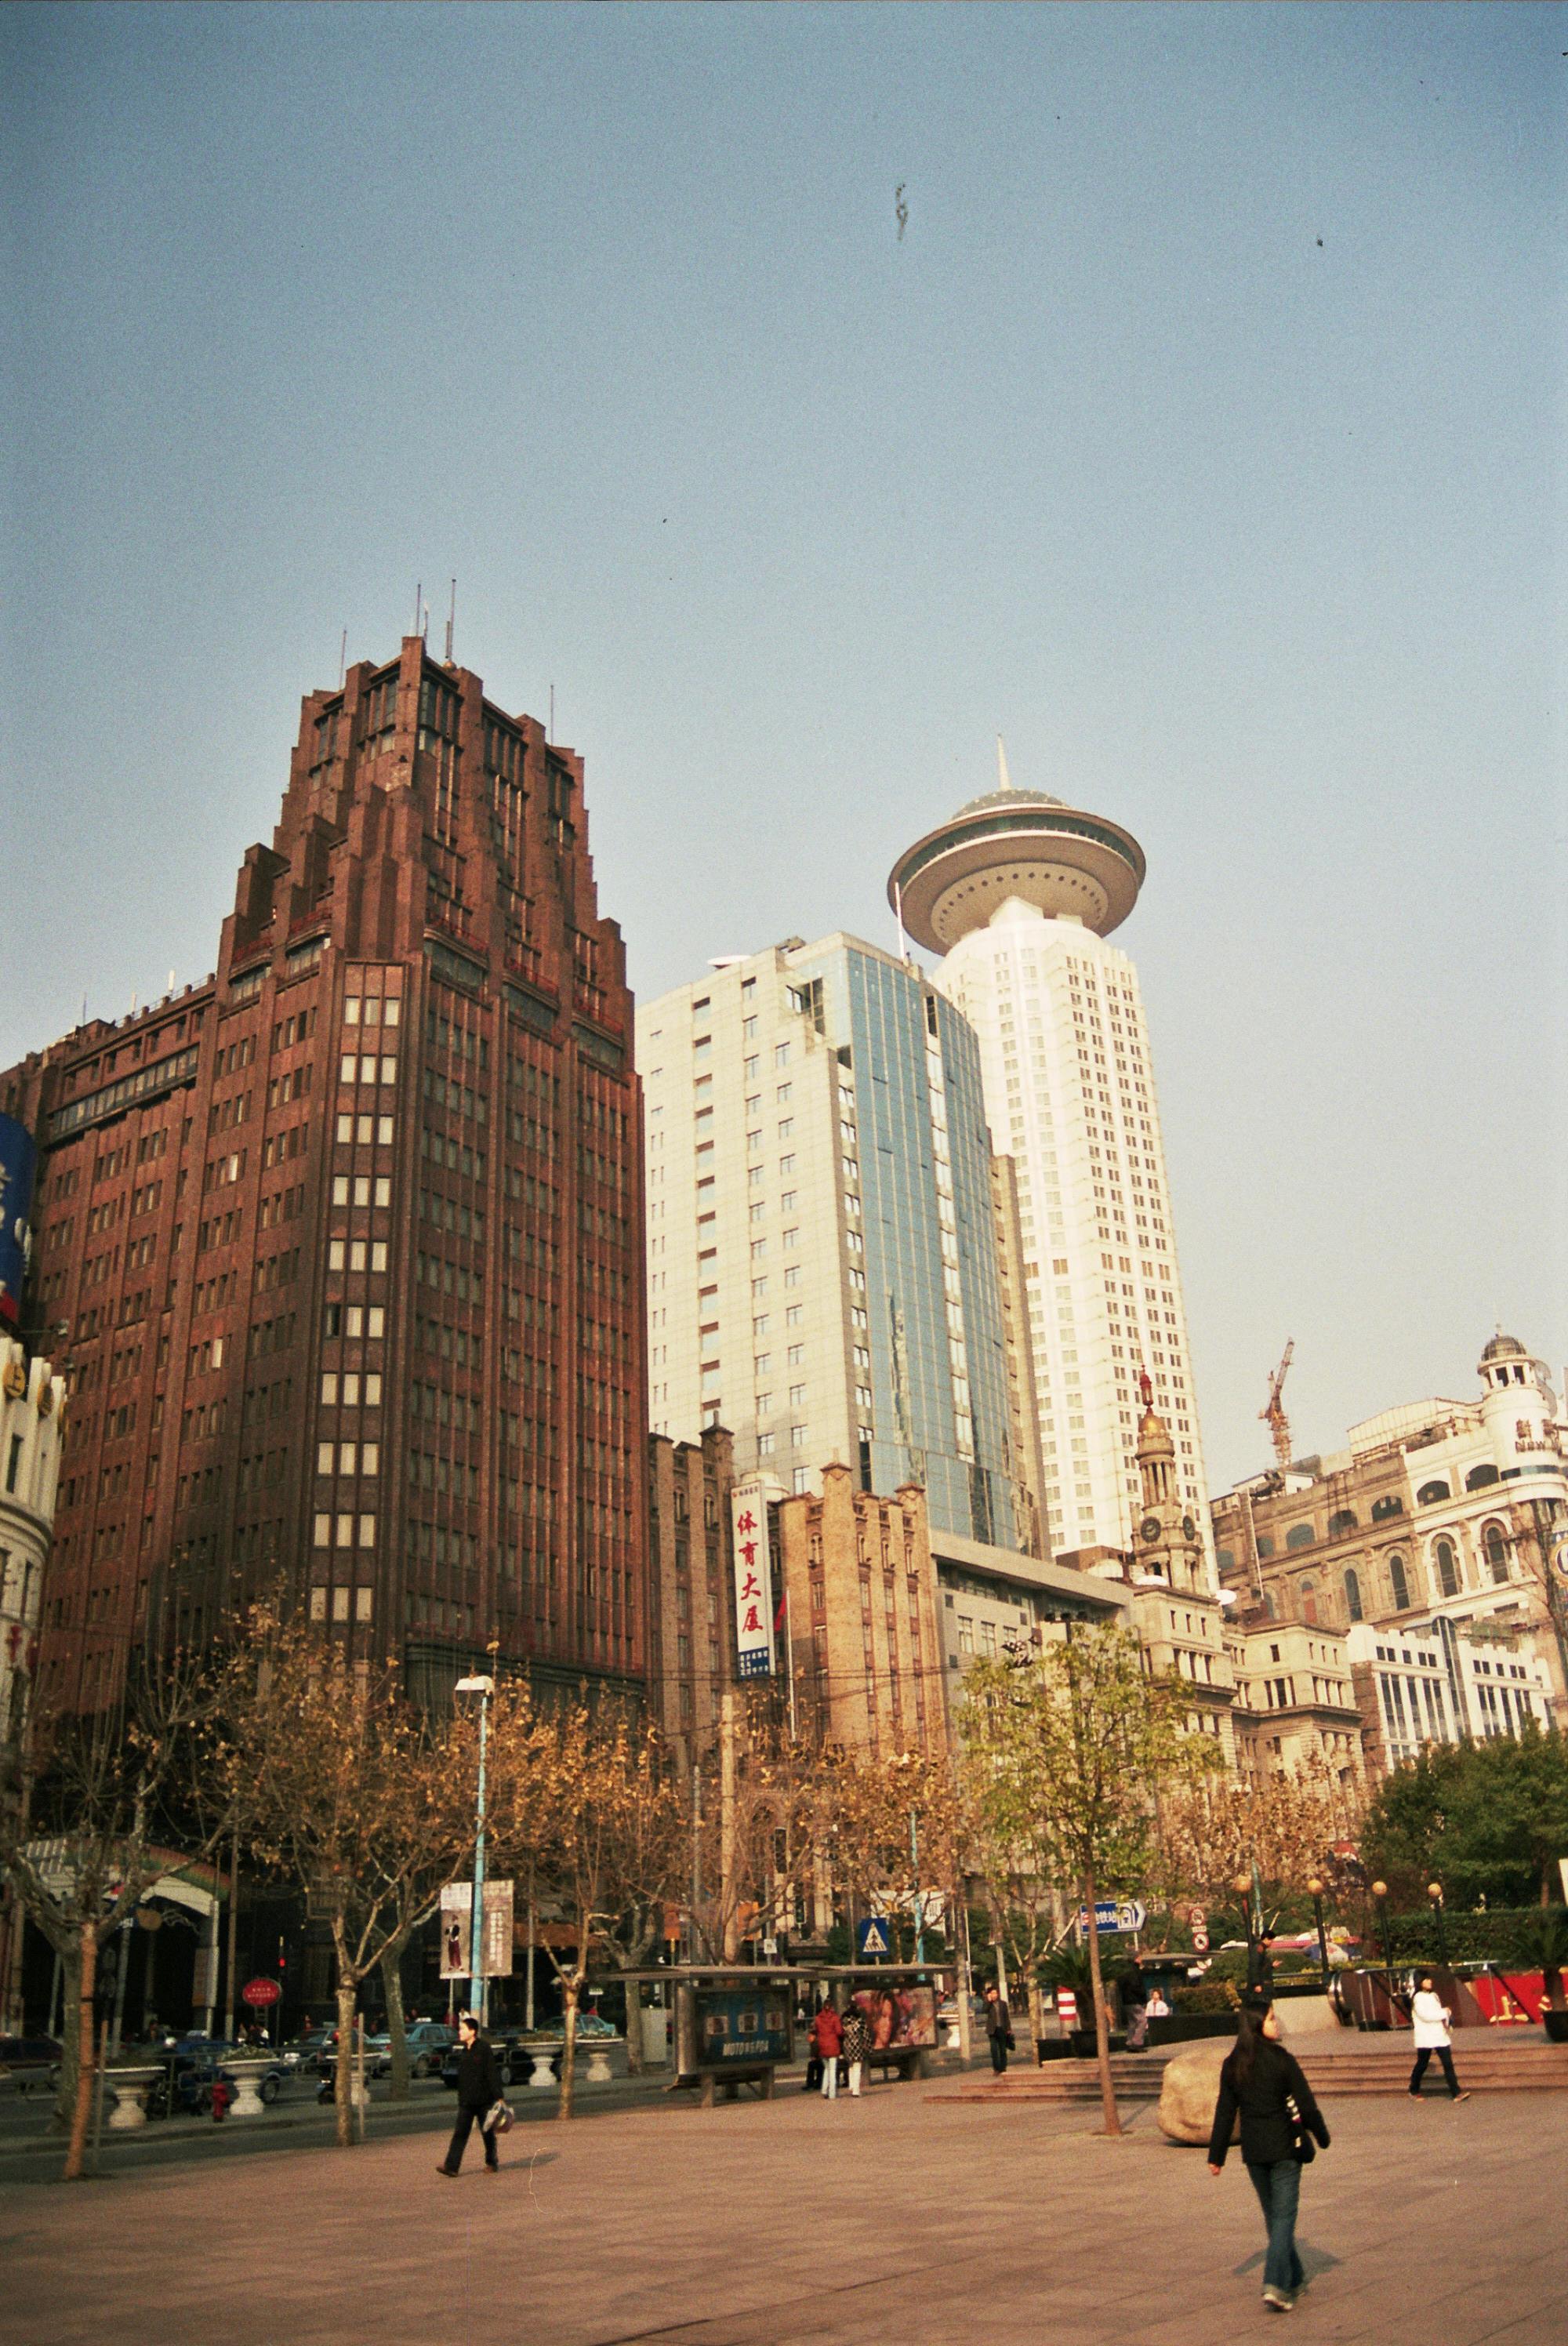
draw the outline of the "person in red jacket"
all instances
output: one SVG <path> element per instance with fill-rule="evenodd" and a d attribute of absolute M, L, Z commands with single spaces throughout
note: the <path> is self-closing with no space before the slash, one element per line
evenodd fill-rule
<path fill-rule="evenodd" d="M 825 2002 L 817 2013 L 812 2027 L 812 2045 L 822 2064 L 821 2093 L 824 2098 L 834 2100 L 837 2094 L 839 2061 L 842 2047 L 842 2024 L 840 2014 L 830 2003 Z"/>

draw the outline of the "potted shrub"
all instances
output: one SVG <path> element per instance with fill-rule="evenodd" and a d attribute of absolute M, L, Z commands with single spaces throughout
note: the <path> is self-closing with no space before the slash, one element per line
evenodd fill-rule
<path fill-rule="evenodd" d="M 1095 2032 L 1093 2023 L 1093 1983 L 1088 1946 L 1065 1943 L 1052 1953 L 1041 1968 L 1041 1977 L 1054 1991 L 1066 1987 L 1076 1998 L 1080 2025 L 1065 2036 L 1074 2058 L 1095 2058 L 1096 2052 Z M 1107 1992 L 1130 1969 L 1126 1956 L 1113 1952 L 1101 1941 L 1101 1976 Z M 1125 2047 L 1125 2034 L 1112 2028 L 1110 2037 L 1112 2050 Z"/>
<path fill-rule="evenodd" d="M 1542 1969 L 1543 1985 L 1543 2025 L 1550 2041 L 1568 2044 L 1568 1996 L 1564 1994 L 1563 1970 L 1568 1964 L 1568 1912 L 1547 1911 L 1526 1921 L 1519 1934 L 1531 1960 Z"/>

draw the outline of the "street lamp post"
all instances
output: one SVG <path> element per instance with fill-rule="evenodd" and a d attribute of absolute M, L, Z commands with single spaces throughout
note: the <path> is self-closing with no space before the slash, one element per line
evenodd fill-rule
<path fill-rule="evenodd" d="M 1375 1880 L 1370 1886 L 1372 1895 L 1376 1903 L 1385 1963 L 1385 1988 L 1391 2005 L 1394 2000 L 1393 1965 L 1387 1907 L 1388 1886 L 1382 1880 Z"/>
<path fill-rule="evenodd" d="M 1316 1928 L 1319 1949 L 1322 1986 L 1326 1994 L 1329 1983 L 1329 1964 L 1324 1921 L 1323 1898 L 1324 1882 L 1315 1876 L 1308 1880 L 1307 1886 L 1313 1903 Z"/>
<path fill-rule="evenodd" d="M 1241 1900 L 1247 1950 L 1247 1987 L 1250 1994 L 1258 1986 L 1257 1950 L 1251 1894 L 1253 1886 L 1250 1875 L 1238 1873 L 1234 1879 L 1231 1886 Z"/>
<path fill-rule="evenodd" d="M 1444 1919 L 1444 1898 L 1441 1882 L 1434 1881 L 1428 1885 L 1427 1894 L 1431 1902 L 1435 1920 L 1440 1964 L 1446 1969 L 1449 1963 Z"/>
<path fill-rule="evenodd" d="M 488 1705 L 494 1692 L 494 1677 L 477 1674 L 459 1680 L 454 1690 L 458 1694 L 477 1694 L 480 1699 L 475 1838 L 471 1912 L 470 1977 L 472 2000 L 481 2029 L 487 2024 L 487 1981 L 484 1942 L 485 1776 Z"/>
<path fill-rule="evenodd" d="M 910 1810 L 910 1844 L 913 1888 L 915 1936 L 914 1952 L 917 1965 L 924 1965 L 923 1931 L 923 1902 L 919 1882 L 919 1862 L 917 1810 L 912 1804 Z"/>

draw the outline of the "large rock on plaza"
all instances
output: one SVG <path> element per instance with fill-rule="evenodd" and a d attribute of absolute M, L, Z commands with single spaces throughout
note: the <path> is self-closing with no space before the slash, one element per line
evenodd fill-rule
<path fill-rule="evenodd" d="M 1156 2116 L 1160 2129 L 1173 2143 L 1206 2147 L 1210 2138 L 1219 2088 L 1219 2070 L 1232 2048 L 1233 2040 L 1209 2038 L 1174 2056 L 1166 2065 Z"/>

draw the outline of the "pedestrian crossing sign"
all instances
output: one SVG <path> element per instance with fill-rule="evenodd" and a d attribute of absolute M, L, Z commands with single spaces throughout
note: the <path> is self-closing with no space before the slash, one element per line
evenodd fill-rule
<path fill-rule="evenodd" d="M 867 1917 L 858 1925 L 858 1951 L 862 1960 L 886 1958 L 891 1952 L 890 1925 L 885 1917 Z"/>

